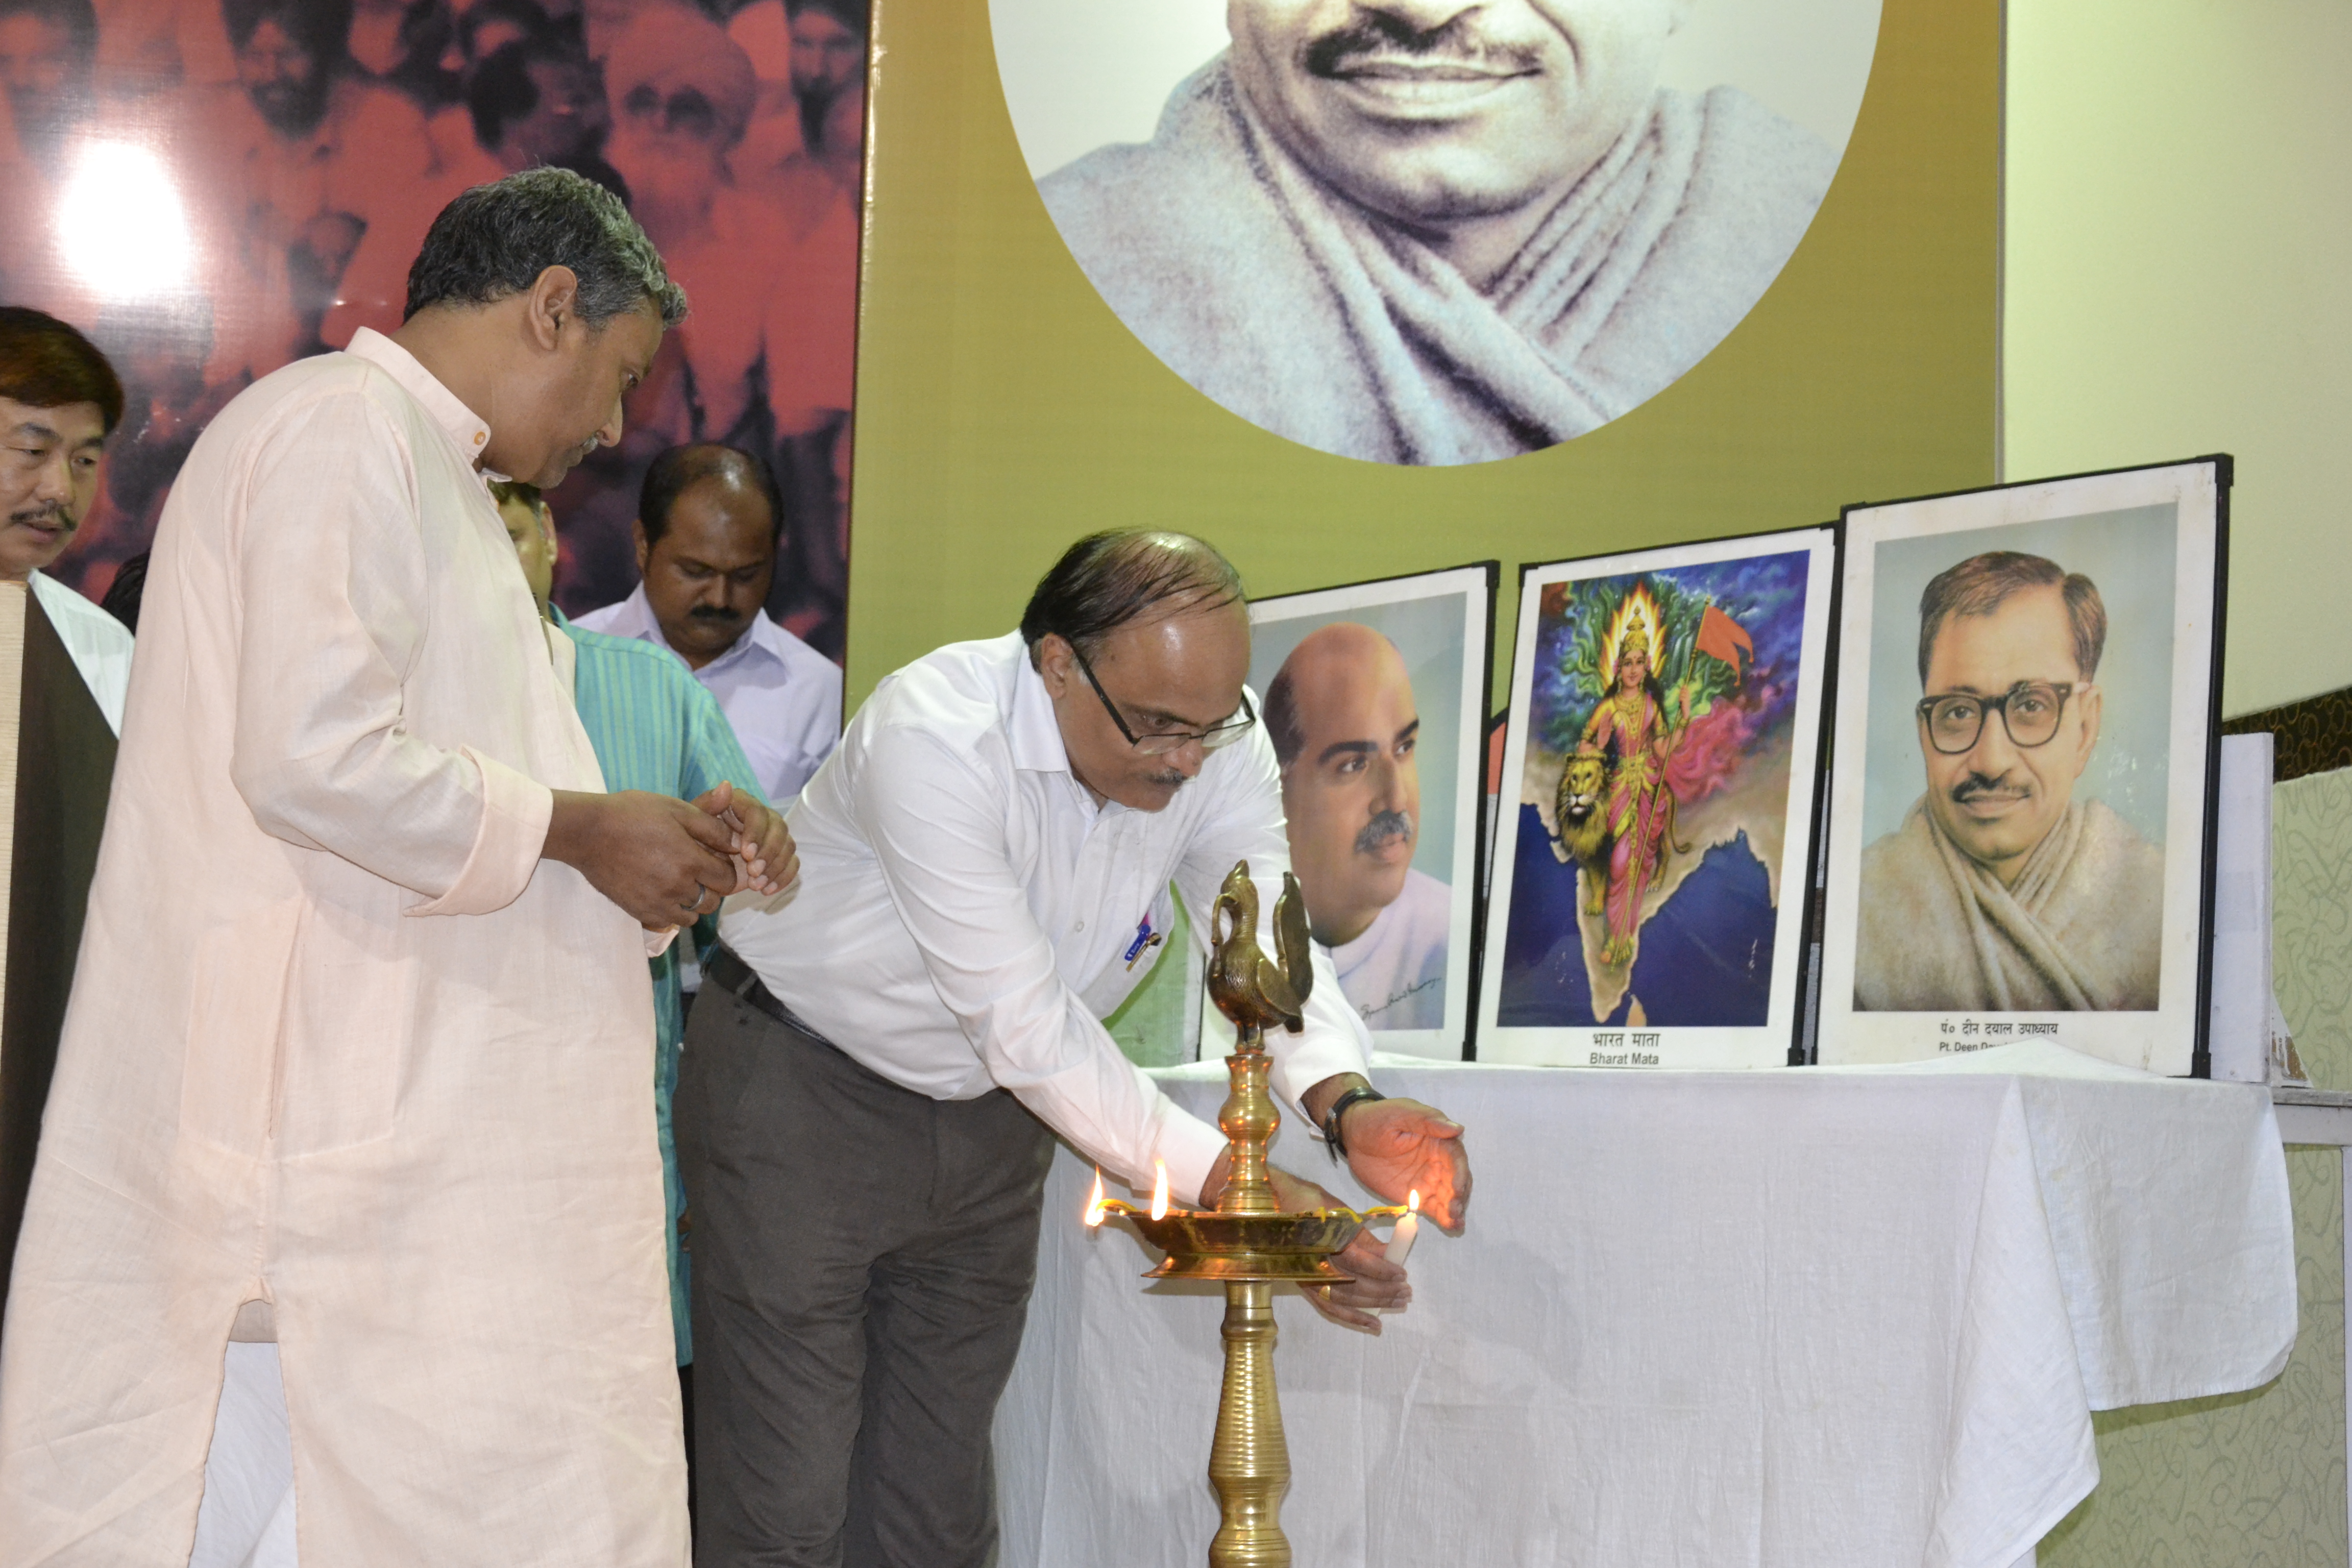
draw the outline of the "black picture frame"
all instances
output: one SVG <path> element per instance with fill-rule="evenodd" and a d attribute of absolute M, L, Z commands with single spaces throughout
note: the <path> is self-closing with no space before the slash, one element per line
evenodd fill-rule
<path fill-rule="evenodd" d="M 1837 665 L 1834 644 L 1843 542 L 1841 524 L 1827 522 L 1657 547 L 1525 564 L 1520 568 L 1518 611 L 1492 870 L 1489 879 L 1479 1026 L 1482 1058 L 1527 1065 L 1650 1068 L 1761 1068 L 1803 1061 L 1807 1034 L 1806 984 L 1817 917 L 1815 847 L 1821 837 L 1828 717 L 1834 700 Z M 1806 552 L 1804 605 L 1796 629 L 1797 678 L 1789 722 L 1790 783 L 1776 824 L 1778 899 L 1771 904 L 1772 954 L 1766 1014 L 1759 1024 L 1668 1025 L 1638 1030 L 1627 1024 L 1506 1021 L 1501 987 L 1517 874 L 1516 864 L 1528 773 L 1528 718 L 1533 707 L 1532 669 L 1542 587 L 1555 582 L 1631 578 L 1800 552 Z M 1640 916 L 1642 929 L 1675 895 L 1670 889 Z M 1587 933 L 1583 959 L 1589 976 L 1597 962 Z M 1637 955 L 1625 964 L 1627 993 L 1639 960 Z M 1648 1049 L 1634 1041 L 1636 1033 L 1655 1041 Z"/>
<path fill-rule="evenodd" d="M 1825 1063 L 1895 1062 L 2045 1038 L 2128 1065 L 2178 1076 L 2209 1077 L 2215 860 L 2228 581 L 2229 500 L 2234 465 L 2226 453 L 2173 461 L 2100 469 L 1843 508 L 1847 543 L 1840 624 L 1840 710 L 1830 727 L 1833 763 L 1817 1058 Z M 2015 528 L 2020 552 L 2035 553 L 2026 542 L 2074 539 L 2091 559 L 2137 563 L 2117 568 L 2127 597 L 2144 592 L 2153 558 L 2134 518 L 2170 505 L 2171 665 L 2166 674 L 2162 921 L 2154 1006 L 1990 1006 L 2000 992 L 1953 984 L 1941 992 L 1969 1005 L 1940 1007 L 1881 1004 L 1922 1002 L 1938 989 L 1923 981 L 1855 986 L 1858 968 L 1884 969 L 1859 951 L 1864 921 L 1861 853 L 1884 837 L 1885 789 L 1864 820 L 1871 720 L 1886 722 L 1893 695 L 1868 692 L 1873 669 L 1885 670 L 1887 653 L 1872 646 L 1890 626 L 1879 600 L 1904 574 L 1879 581 L 1875 552 L 1883 546 L 1954 535 L 1992 548 L 2001 530 Z M 2130 1002 L 2149 994 L 2143 978 L 2083 991 L 2084 996 Z M 2098 672 L 2103 703 L 2116 654 L 2113 630 Z M 2047 999 L 2028 974 L 2012 998 Z M 2197 792 L 2184 806 L 2178 797 L 2184 780 Z"/>
<path fill-rule="evenodd" d="M 1249 602 L 1255 637 L 1251 684 L 1263 698 L 1289 647 L 1265 631 L 1289 621 L 1362 612 L 1350 617 L 1376 623 L 1380 609 L 1461 595 L 1470 595 L 1462 624 L 1462 679 L 1456 696 L 1453 786 L 1452 928 L 1461 940 L 1457 950 L 1450 938 L 1444 963 L 1444 1023 L 1433 1028 L 1383 1028 L 1375 1011 L 1366 1018 L 1377 1048 L 1445 1060 L 1474 1060 L 1486 910 L 1482 883 L 1487 848 L 1484 788 L 1487 714 L 1492 702 L 1493 654 L 1501 562 L 1488 560 L 1253 597 Z M 1204 1013 L 1203 1030 L 1219 1028 L 1221 1021 Z"/>

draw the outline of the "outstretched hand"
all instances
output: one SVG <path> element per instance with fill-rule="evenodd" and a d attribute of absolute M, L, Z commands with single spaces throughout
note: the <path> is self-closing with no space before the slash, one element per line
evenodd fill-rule
<path fill-rule="evenodd" d="M 1405 1098 L 1356 1102 L 1345 1110 L 1340 1131 L 1349 1167 L 1359 1182 L 1390 1204 L 1403 1204 L 1412 1191 L 1419 1191 L 1423 1213 L 1451 1236 L 1462 1235 L 1473 1180 L 1463 1139 L 1464 1128 L 1430 1105 Z"/>

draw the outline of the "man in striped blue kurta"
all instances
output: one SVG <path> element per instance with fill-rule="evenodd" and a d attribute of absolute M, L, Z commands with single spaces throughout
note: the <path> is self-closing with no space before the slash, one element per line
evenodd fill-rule
<path fill-rule="evenodd" d="M 551 517 L 534 486 L 498 480 L 490 486 L 542 614 L 573 644 L 575 669 L 572 683 L 575 705 L 610 791 L 643 790 L 692 801 L 725 781 L 753 800 L 760 799 L 753 772 L 719 704 L 677 658 L 648 641 L 606 636 L 572 625 L 549 602 L 556 552 Z M 686 1020 L 677 942 L 650 962 L 656 1019 L 656 1075 L 657 1118 L 669 1220 L 667 1241 L 677 1361 L 684 1367 L 693 1359 L 688 1306 L 689 1264 L 681 1248 L 679 1223 L 686 1205 L 679 1181 L 672 1125 L 672 1103 Z"/>

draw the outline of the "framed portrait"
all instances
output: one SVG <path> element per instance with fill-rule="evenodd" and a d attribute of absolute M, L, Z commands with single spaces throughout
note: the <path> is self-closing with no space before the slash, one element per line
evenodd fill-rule
<path fill-rule="evenodd" d="M 2229 458 L 2211 458 L 1849 509 L 1823 939 L 1818 1056 L 1824 1063 L 1891 1063 L 2041 1037 L 2138 1068 L 2176 1075 L 2204 1072 Z"/>
<path fill-rule="evenodd" d="M 991 28 L 1006 107 L 1043 207 L 1106 306 L 1172 374 L 1232 414 L 1297 443 L 1347 457 L 1402 465 L 1454 465 L 1506 458 L 1567 441 L 1626 415 L 1679 379 L 1733 331 L 1764 295 L 1809 229 L 1849 145 L 1875 55 L 1881 0 L 1712 0 L 1706 5 L 1620 7 L 1604 26 L 1542 24 L 1533 12 L 1474 11 L 1409 21 L 1369 5 L 1103 5 L 1081 0 L 990 0 Z M 1496 212 L 1544 215 L 1497 228 Z"/>
<path fill-rule="evenodd" d="M 1470 1052 L 1475 994 L 1486 722 L 1498 562 L 1254 600 L 1251 679 L 1281 770 L 1291 855 L 1316 940 L 1330 950 L 1342 990 L 1381 1051 L 1457 1060 Z M 1212 1011 L 1205 1027 L 1230 1037 L 1230 1026 Z"/>
<path fill-rule="evenodd" d="M 1800 1046 L 1810 883 L 1837 579 L 1838 531 L 1833 525 L 1524 568 L 1481 990 L 1480 1058 L 1487 1061 L 1611 1068 L 1729 1068 L 1786 1065 Z"/>

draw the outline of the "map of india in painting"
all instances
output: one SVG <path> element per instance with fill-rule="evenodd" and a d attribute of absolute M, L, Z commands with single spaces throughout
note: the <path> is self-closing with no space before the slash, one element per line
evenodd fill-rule
<path fill-rule="evenodd" d="M 1810 557 L 1800 551 L 1551 584 L 1542 591 L 1497 1021 L 1502 1026 L 1758 1026 L 1767 1023 Z"/>

